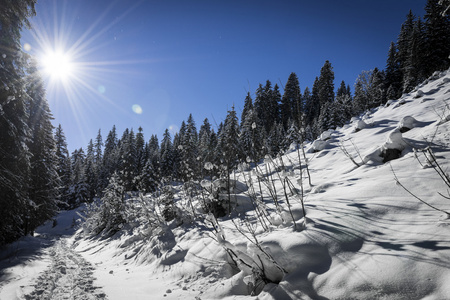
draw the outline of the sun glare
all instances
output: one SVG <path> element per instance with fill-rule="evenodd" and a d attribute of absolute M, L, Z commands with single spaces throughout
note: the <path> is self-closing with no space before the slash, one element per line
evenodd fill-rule
<path fill-rule="evenodd" d="M 73 75 L 74 69 L 72 60 L 69 54 L 61 51 L 47 51 L 43 56 L 41 61 L 44 72 L 48 75 L 53 79 L 67 80 L 71 76 Z"/>

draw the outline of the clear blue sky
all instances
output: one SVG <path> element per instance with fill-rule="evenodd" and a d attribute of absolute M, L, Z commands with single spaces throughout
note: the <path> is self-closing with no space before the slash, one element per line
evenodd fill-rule
<path fill-rule="evenodd" d="M 104 140 L 115 123 L 120 137 L 125 129 L 143 127 L 146 140 L 154 133 L 161 139 L 165 128 L 177 129 L 192 112 L 198 129 L 206 116 L 213 125 L 224 120 L 228 109 L 234 104 L 239 116 L 247 91 L 254 93 L 258 84 L 270 80 L 273 84 L 284 85 L 290 73 L 295 71 L 299 78 L 301 90 L 311 85 L 326 60 L 331 61 L 335 74 L 335 87 L 343 80 L 352 87 L 357 76 L 363 70 L 385 67 L 387 53 L 390 42 L 395 40 L 410 8 L 415 15 L 422 15 L 426 0 L 346 0 L 282 1 L 241 0 L 237 1 L 193 0 L 128 1 L 122 0 L 39 0 L 36 7 L 37 16 L 32 19 L 34 31 L 23 31 L 22 42 L 30 45 L 27 51 L 40 56 L 49 47 L 60 47 L 71 53 L 76 72 L 64 83 L 47 79 L 47 95 L 54 118 L 54 125 L 61 124 L 66 135 L 70 151 L 80 147 L 85 148 L 89 140 L 95 138 L 100 128 Z M 141 109 L 133 109 L 133 105 L 139 105 Z"/>

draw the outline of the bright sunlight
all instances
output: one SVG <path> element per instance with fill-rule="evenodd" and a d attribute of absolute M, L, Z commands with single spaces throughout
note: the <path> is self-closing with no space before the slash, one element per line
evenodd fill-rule
<path fill-rule="evenodd" d="M 43 56 L 41 60 L 43 71 L 49 75 L 53 79 L 62 80 L 66 80 L 73 75 L 74 70 L 73 63 L 69 54 L 62 51 L 58 51 L 48 50 Z"/>

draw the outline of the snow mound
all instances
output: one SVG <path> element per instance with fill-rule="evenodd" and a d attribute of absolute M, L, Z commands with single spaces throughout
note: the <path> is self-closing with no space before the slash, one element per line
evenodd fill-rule
<path fill-rule="evenodd" d="M 362 120 L 358 119 L 359 120 L 355 121 L 353 127 L 355 132 L 357 132 L 365 128 L 366 128 L 367 124 Z"/>
<path fill-rule="evenodd" d="M 307 150 L 308 153 L 312 153 L 321 151 L 325 149 L 329 142 L 321 140 L 316 140 L 312 143 L 311 147 Z"/>
<path fill-rule="evenodd" d="M 417 120 L 410 116 L 404 116 L 399 123 L 398 127 L 400 132 L 403 133 L 412 129 L 418 124 Z"/>

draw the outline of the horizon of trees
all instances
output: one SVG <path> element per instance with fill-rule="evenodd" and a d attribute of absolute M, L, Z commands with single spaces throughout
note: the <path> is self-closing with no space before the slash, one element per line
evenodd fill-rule
<path fill-rule="evenodd" d="M 45 95 L 44 85 L 32 58 L 20 50 L 20 31 L 23 26 L 29 26 L 28 18 L 35 14 L 33 0 L 7 1 L 0 11 L 0 48 L 4 54 L 0 59 L 0 129 L 0 246 L 28 234 L 62 208 L 72 208 L 101 196 L 112 178 L 123 186 L 125 191 L 153 192 L 163 185 L 175 182 L 190 182 L 213 177 L 229 178 L 229 174 L 241 162 L 256 163 L 268 155 L 274 157 L 286 151 L 291 145 L 313 140 L 325 130 L 342 126 L 351 118 L 411 91 L 436 71 L 448 69 L 450 65 L 450 19 L 448 13 L 444 15 L 438 0 L 428 0 L 423 21 L 410 11 L 401 27 L 397 41 L 390 44 L 385 68 L 363 71 L 356 80 L 353 93 L 343 80 L 336 90 L 332 64 L 326 60 L 312 87 L 301 90 L 298 75 L 292 72 L 282 90 L 268 80 L 257 88 L 253 97 L 249 91 L 245 97 L 243 109 L 239 119 L 234 106 L 228 112 L 225 120 L 219 124 L 216 132 L 207 118 L 198 126 L 191 114 L 182 123 L 178 132 L 172 136 L 167 128 L 160 140 L 153 134 L 147 142 L 142 128 L 125 130 L 120 137 L 114 125 L 103 141 L 101 130 L 85 149 L 81 148 L 69 153 L 61 124 L 55 129 L 51 123 L 52 117 Z"/>

